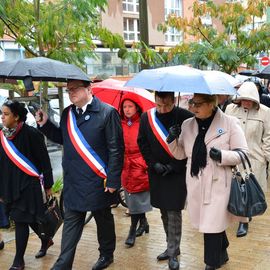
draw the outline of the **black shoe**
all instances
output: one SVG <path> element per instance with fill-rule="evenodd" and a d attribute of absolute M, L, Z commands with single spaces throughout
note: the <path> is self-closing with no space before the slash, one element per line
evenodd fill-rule
<path fill-rule="evenodd" d="M 141 236 L 144 232 L 147 233 L 149 233 L 149 225 L 146 218 L 145 218 L 141 220 L 140 219 L 140 224 L 137 230 L 136 231 L 136 237 L 137 237 Z"/>
<path fill-rule="evenodd" d="M 205 270 L 216 270 L 216 268 L 208 265 L 206 265 Z"/>
<path fill-rule="evenodd" d="M 4 241 L 1 241 L 0 244 L 0 250 L 4 249 Z"/>
<path fill-rule="evenodd" d="M 240 222 L 239 225 L 236 236 L 239 237 L 243 237 L 247 235 L 248 229 L 249 224 L 248 223 L 244 223 Z"/>
<path fill-rule="evenodd" d="M 113 264 L 113 257 L 110 257 L 100 256 L 98 260 L 92 268 L 92 270 L 99 270 L 107 268 L 112 262 Z"/>
<path fill-rule="evenodd" d="M 47 244 L 45 248 L 41 248 L 37 254 L 36 253 L 35 258 L 41 258 L 45 256 L 49 247 L 53 245 L 54 243 L 52 239 L 49 239 Z"/>
<path fill-rule="evenodd" d="M 130 247 L 134 246 L 136 238 L 136 227 L 134 227 L 131 225 L 130 227 L 129 234 L 125 242 L 125 244 L 129 246 Z"/>
<path fill-rule="evenodd" d="M 164 251 L 164 252 L 157 256 L 157 259 L 158 261 L 167 260 L 169 259 L 169 257 L 167 249 Z M 180 251 L 178 248 L 176 255 L 180 255 Z"/>
<path fill-rule="evenodd" d="M 179 263 L 177 257 L 170 257 L 168 263 L 169 269 L 172 270 L 178 270 L 179 268 Z"/>
<path fill-rule="evenodd" d="M 9 270 L 23 270 L 25 267 L 25 263 L 24 262 L 20 265 L 15 265 L 14 267 L 14 265 L 9 268 Z"/>

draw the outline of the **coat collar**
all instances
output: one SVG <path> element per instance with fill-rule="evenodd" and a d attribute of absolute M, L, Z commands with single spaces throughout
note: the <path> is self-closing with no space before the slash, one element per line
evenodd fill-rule
<path fill-rule="evenodd" d="M 225 123 L 224 122 L 222 119 L 224 118 L 224 114 L 218 107 L 218 109 L 212 122 L 208 130 L 207 131 L 205 138 L 205 143 L 206 145 L 211 141 L 216 138 L 226 133 L 227 133 L 227 129 L 225 128 L 223 124 L 221 126 L 221 123 Z M 197 136 L 198 132 L 198 125 L 194 116 L 192 120 L 192 129 L 196 135 L 195 137 Z"/>
<path fill-rule="evenodd" d="M 214 139 L 228 132 L 227 131 L 224 127 L 225 126 L 221 126 L 221 123 L 225 123 L 222 120 L 224 114 L 218 107 L 218 109 L 214 118 L 206 134 L 205 139 L 205 143 L 207 144 Z"/>
<path fill-rule="evenodd" d="M 94 96 L 93 95 L 93 99 L 91 103 L 92 104 L 88 104 L 85 112 L 83 113 L 92 112 L 96 112 L 100 111 L 100 107 L 101 103 L 99 99 Z M 71 104 L 73 112 L 75 113 L 76 111 L 76 106 L 73 104 L 72 106 Z"/>

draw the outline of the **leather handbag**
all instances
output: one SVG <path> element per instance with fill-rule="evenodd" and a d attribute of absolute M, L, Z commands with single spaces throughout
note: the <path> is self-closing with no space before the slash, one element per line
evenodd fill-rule
<path fill-rule="evenodd" d="M 253 172 L 250 161 L 246 153 L 240 149 L 236 149 L 236 150 L 240 157 L 244 170 L 244 172 L 241 174 L 237 166 L 233 168 L 233 175 L 231 187 L 231 191 L 228 206 L 228 211 L 237 216 L 247 217 L 251 217 L 263 214 L 267 209 L 267 205 L 264 193 L 257 180 Z M 245 176 L 243 178 L 242 174 Z"/>
<path fill-rule="evenodd" d="M 53 238 L 55 234 L 63 222 L 63 221 L 57 198 L 56 197 L 52 197 L 47 200 L 45 213 L 43 218 L 38 223 L 38 234 L 41 239 L 44 239 Z"/>

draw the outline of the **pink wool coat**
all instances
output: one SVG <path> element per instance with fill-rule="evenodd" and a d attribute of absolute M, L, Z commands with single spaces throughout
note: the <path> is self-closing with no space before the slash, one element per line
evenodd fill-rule
<path fill-rule="evenodd" d="M 247 152 L 247 143 L 245 137 L 238 120 L 234 117 L 225 115 L 219 108 L 205 136 L 205 142 L 207 149 L 207 166 L 199 173 L 198 177 L 192 177 L 190 173 L 192 151 L 195 140 L 198 133 L 198 126 L 195 117 L 189 119 L 184 122 L 182 126 L 182 131 L 179 138 L 168 145 L 176 159 L 180 159 L 188 158 L 187 165 L 186 181 L 187 185 L 187 206 L 192 225 L 202 233 L 218 233 L 224 231 L 228 226 L 233 217 L 227 210 L 227 208 L 230 192 L 232 173 L 231 166 L 239 164 L 241 161 L 239 155 L 232 149 L 240 148 Z M 212 160 L 209 156 L 209 152 L 212 146 L 222 150 L 222 158 L 221 163 Z"/>

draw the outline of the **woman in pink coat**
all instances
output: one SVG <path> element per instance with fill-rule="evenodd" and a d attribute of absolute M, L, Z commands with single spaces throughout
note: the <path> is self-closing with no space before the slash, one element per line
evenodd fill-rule
<path fill-rule="evenodd" d="M 229 244 L 225 231 L 233 217 L 227 210 L 230 191 L 232 174 L 231 167 L 240 163 L 241 161 L 238 153 L 231 150 L 239 148 L 247 152 L 247 143 L 245 137 L 238 120 L 234 117 L 226 115 L 217 107 L 217 100 L 216 96 L 201 94 L 195 94 L 192 101 L 193 111 L 195 116 L 185 121 L 182 125 L 180 134 L 180 128 L 176 126 L 171 128 L 167 140 L 170 148 L 175 158 L 180 159 L 188 158 L 186 179 L 187 185 L 187 205 L 192 225 L 197 229 L 204 234 L 204 261 L 206 265 L 206 270 L 214 270 L 219 268 L 228 261 L 227 248 Z M 180 139 L 176 139 L 180 135 Z"/>

